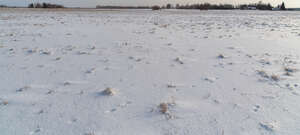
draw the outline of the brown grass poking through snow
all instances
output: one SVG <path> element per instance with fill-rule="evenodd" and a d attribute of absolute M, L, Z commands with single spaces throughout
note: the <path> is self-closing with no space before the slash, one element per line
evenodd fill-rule
<path fill-rule="evenodd" d="M 273 75 L 275 74 L 271 75 L 271 79 L 274 81 L 279 81 L 280 79 L 278 75 Z"/>
<path fill-rule="evenodd" d="M 265 72 L 267 71 L 261 70 L 257 70 L 257 72 L 261 77 L 265 78 L 269 78 L 269 75 Z"/>
<path fill-rule="evenodd" d="M 112 89 L 114 88 L 109 88 L 109 87 L 105 89 L 102 93 L 102 94 L 112 96 L 116 94 L 116 90 Z"/>
<path fill-rule="evenodd" d="M 168 103 L 160 103 L 159 108 L 160 108 L 160 112 L 164 114 L 166 114 L 168 111 Z"/>
<path fill-rule="evenodd" d="M 173 119 L 176 118 L 173 114 L 170 113 L 171 106 L 172 107 L 176 106 L 175 105 L 174 99 L 172 99 L 172 102 L 163 102 L 159 104 L 158 108 L 160 113 L 164 115 L 167 120 Z"/>
<path fill-rule="evenodd" d="M 276 82 L 280 80 L 280 77 L 277 75 L 273 74 L 271 75 L 267 74 L 267 72 L 263 70 L 258 70 L 257 72 L 261 77 L 272 80 L 272 81 L 276 81 Z"/>
<path fill-rule="evenodd" d="M 8 101 L 3 100 L 3 101 L 0 102 L 0 105 L 8 105 Z"/>

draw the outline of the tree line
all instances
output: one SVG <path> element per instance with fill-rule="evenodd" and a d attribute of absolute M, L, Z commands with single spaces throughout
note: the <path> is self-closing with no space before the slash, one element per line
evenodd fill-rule
<path fill-rule="evenodd" d="M 28 6 L 28 8 L 64 8 L 64 6 L 62 5 L 57 4 L 45 3 L 30 3 Z"/>
<path fill-rule="evenodd" d="M 209 10 L 211 9 L 216 10 L 230 10 L 235 9 L 246 10 L 250 9 L 265 10 L 272 10 L 275 8 L 269 3 L 264 3 L 261 1 L 257 3 L 247 4 L 243 4 L 235 6 L 231 4 L 214 4 L 206 3 L 198 4 L 194 4 L 188 5 L 190 4 L 183 5 L 177 4 L 174 6 L 171 4 L 166 4 L 166 5 L 161 7 L 161 8 L 172 9 L 170 8 L 179 9 L 192 9 Z M 284 1 L 282 4 L 277 6 L 276 8 L 280 10 L 286 10 Z"/>
<path fill-rule="evenodd" d="M 0 5 L 0 8 L 7 8 L 9 6 L 4 5 Z"/>
<path fill-rule="evenodd" d="M 101 9 L 151 9 L 151 7 L 147 6 L 105 6 L 97 5 L 96 8 Z"/>
<path fill-rule="evenodd" d="M 177 5 L 173 8 L 180 9 L 194 9 L 207 10 L 214 9 L 219 10 L 217 9 L 222 10 L 224 10 L 235 9 L 234 5 L 228 4 L 213 4 L 207 3 L 204 3 L 200 4 L 194 4 L 190 5 L 186 4 L 188 5 L 184 5 L 176 4 Z M 167 9 L 172 8 L 172 5 L 167 4 L 166 7 Z"/>
<path fill-rule="evenodd" d="M 184 4 L 186 5 L 176 4 L 177 5 L 168 4 L 161 6 L 157 5 L 151 6 L 107 6 L 97 5 L 96 8 L 101 9 L 150 9 L 154 10 L 165 9 L 189 9 L 208 10 L 231 10 L 236 9 L 247 10 L 251 9 L 262 10 L 288 10 L 285 8 L 285 4 L 284 2 L 276 7 L 275 8 L 269 3 L 264 3 L 261 1 L 257 3 L 247 4 L 243 4 L 235 6 L 231 4 L 212 4 L 208 3 L 194 4 Z M 26 7 L 31 8 L 65 8 L 64 6 L 59 4 L 43 3 L 31 3 Z M 2 5 L 0 5 L 0 7 L 6 7 L 8 6 Z"/>
<path fill-rule="evenodd" d="M 157 5 L 151 6 L 136 7 L 134 6 L 105 6 L 97 5 L 96 8 L 103 9 L 109 8 L 110 9 L 150 9 L 154 10 L 165 9 L 190 9 L 209 10 L 231 10 L 235 9 L 246 10 L 252 9 L 261 10 L 272 10 L 275 8 L 269 3 L 264 3 L 260 1 L 261 2 L 249 4 L 243 4 L 235 6 L 231 4 L 212 4 L 208 3 L 194 4 L 188 4 L 184 5 L 176 4 L 177 5 L 168 4 L 161 6 Z M 277 6 L 276 8 L 279 10 L 286 10 L 284 2 L 282 4 Z"/>
<path fill-rule="evenodd" d="M 165 9 L 198 9 L 204 10 L 213 9 L 234 9 L 236 8 L 232 5 L 228 4 L 218 4 L 220 5 L 205 3 L 204 4 L 200 4 L 184 5 L 176 4 L 175 8 L 173 5 L 169 4 L 161 6 L 157 5 L 151 6 L 105 6 L 97 5 L 96 8 L 101 9 L 150 9 L 154 10 Z"/>

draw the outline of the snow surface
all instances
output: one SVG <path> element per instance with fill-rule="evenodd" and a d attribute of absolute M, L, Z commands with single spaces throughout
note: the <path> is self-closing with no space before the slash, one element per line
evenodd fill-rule
<path fill-rule="evenodd" d="M 228 11 L 166 10 L 159 11 L 141 10 L 41 10 L 15 9 L 0 9 L 0 135 L 7 135 L 300 135 L 300 75 L 298 71 L 300 67 L 300 12 Z M 163 104 L 165 111 L 160 110 Z"/>

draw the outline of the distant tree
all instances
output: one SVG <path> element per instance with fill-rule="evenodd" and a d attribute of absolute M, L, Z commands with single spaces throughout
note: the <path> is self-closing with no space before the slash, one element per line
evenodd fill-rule
<path fill-rule="evenodd" d="M 272 10 L 273 6 L 269 3 L 268 2 L 267 7 L 269 10 Z"/>
<path fill-rule="evenodd" d="M 38 3 L 36 3 L 34 7 L 37 8 L 42 8 L 42 4 Z"/>
<path fill-rule="evenodd" d="M 185 5 L 181 5 L 177 4 L 176 7 L 176 9 L 193 9 L 208 10 L 226 10 L 235 9 L 234 5 L 228 4 L 218 4 L 220 5 L 207 3 L 203 3 L 201 4 L 194 4 L 188 5 L 190 4 Z"/>
<path fill-rule="evenodd" d="M 64 6 L 62 5 L 55 4 L 45 3 L 39 4 L 41 3 L 30 3 L 28 6 L 28 8 L 64 8 Z"/>
<path fill-rule="evenodd" d="M 286 10 L 285 3 L 283 1 L 280 7 L 280 10 Z"/>
<path fill-rule="evenodd" d="M 160 10 L 161 9 L 160 6 L 156 5 L 154 6 L 152 6 L 151 9 L 154 10 Z"/>
<path fill-rule="evenodd" d="M 43 6 L 41 7 L 46 8 L 50 8 L 50 4 L 44 3 L 42 3 Z"/>
<path fill-rule="evenodd" d="M 8 6 L 4 5 L 0 5 L 0 8 L 6 8 Z"/>
<path fill-rule="evenodd" d="M 167 4 L 166 7 L 167 9 L 171 9 L 172 5 L 171 4 Z"/>
<path fill-rule="evenodd" d="M 145 6 L 107 6 L 97 5 L 96 8 L 101 9 L 151 9 L 151 7 Z"/>
<path fill-rule="evenodd" d="M 28 6 L 28 8 L 34 8 L 34 4 L 32 3 L 31 2 Z"/>
<path fill-rule="evenodd" d="M 176 7 L 174 8 L 179 9 L 180 8 L 180 4 L 176 4 Z"/>

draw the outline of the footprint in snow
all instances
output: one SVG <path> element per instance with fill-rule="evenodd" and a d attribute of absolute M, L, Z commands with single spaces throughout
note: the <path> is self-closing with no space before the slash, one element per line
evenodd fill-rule
<path fill-rule="evenodd" d="M 61 60 L 61 57 L 57 57 L 53 60 L 57 61 Z"/>
<path fill-rule="evenodd" d="M 38 126 L 35 130 L 29 133 L 31 135 L 37 134 L 43 130 Z"/>
<path fill-rule="evenodd" d="M 215 82 L 217 78 L 205 77 L 204 80 L 208 82 L 213 83 Z"/>
<path fill-rule="evenodd" d="M 221 102 L 221 101 L 217 99 L 213 99 L 213 102 L 216 104 L 220 104 Z"/>
<path fill-rule="evenodd" d="M 53 53 L 51 51 L 47 50 L 40 50 L 39 54 L 40 53 L 42 55 L 51 55 Z"/>
<path fill-rule="evenodd" d="M 254 112 L 258 112 L 260 108 L 260 106 L 259 105 L 255 105 L 253 110 Z"/>
<path fill-rule="evenodd" d="M 105 111 L 105 113 L 111 113 L 117 111 L 116 107 L 115 109 L 114 107 L 113 109 Z"/>
<path fill-rule="evenodd" d="M 208 93 L 201 98 L 206 99 L 208 99 L 212 96 L 210 95 L 212 94 Z"/>
<path fill-rule="evenodd" d="M 29 49 L 28 51 L 27 49 L 27 54 L 32 54 L 37 52 L 37 49 Z"/>
<path fill-rule="evenodd" d="M 112 113 L 118 111 L 120 109 L 128 107 L 128 105 L 132 104 L 132 102 L 131 101 L 127 101 L 127 102 L 119 104 L 120 105 L 116 105 L 118 106 L 114 108 L 109 110 L 105 111 L 105 113 Z"/>
<path fill-rule="evenodd" d="M 27 90 L 31 88 L 30 86 L 24 86 L 24 87 L 17 89 L 16 92 L 22 92 Z"/>
<path fill-rule="evenodd" d="M 216 57 L 219 59 L 223 59 L 228 58 L 226 57 L 222 54 L 220 54 Z"/>
<path fill-rule="evenodd" d="M 86 132 L 88 133 L 84 133 L 83 135 L 97 135 L 93 132 Z"/>
<path fill-rule="evenodd" d="M 249 58 L 252 58 L 253 56 L 249 54 L 244 55 Z"/>
<path fill-rule="evenodd" d="M 133 61 L 139 62 L 143 60 L 140 58 L 136 58 L 132 56 L 129 57 L 130 60 L 135 60 Z"/>
<path fill-rule="evenodd" d="M 260 127 L 268 131 L 269 131 L 273 132 L 277 127 L 278 129 L 278 124 L 275 120 L 274 122 L 261 122 L 259 123 Z"/>
<path fill-rule="evenodd" d="M 66 122 L 69 124 L 71 124 L 77 122 L 79 120 L 77 118 L 73 118 L 68 121 Z"/>
<path fill-rule="evenodd" d="M 94 50 L 97 48 L 95 46 L 91 46 L 87 49 Z"/>
<path fill-rule="evenodd" d="M 84 73 L 90 74 L 94 72 L 95 72 L 96 68 L 92 68 L 88 70 Z"/>
<path fill-rule="evenodd" d="M 71 82 L 67 81 L 63 83 L 64 86 L 68 86 L 71 85 Z"/>
<path fill-rule="evenodd" d="M 49 95 L 55 93 L 55 91 L 54 90 L 50 90 L 45 94 Z"/>
<path fill-rule="evenodd" d="M 176 85 L 172 84 L 167 84 L 167 88 L 176 88 Z"/>
<path fill-rule="evenodd" d="M 234 47 L 227 47 L 227 49 L 234 50 L 236 48 Z"/>
<path fill-rule="evenodd" d="M 82 55 L 89 54 L 88 52 L 82 51 L 78 51 L 77 53 L 78 55 Z"/>
<path fill-rule="evenodd" d="M 42 109 L 36 113 L 39 114 L 39 115 L 44 113 L 44 110 Z"/>

